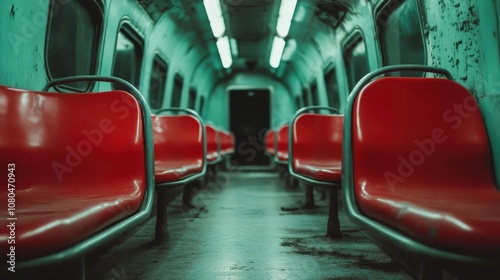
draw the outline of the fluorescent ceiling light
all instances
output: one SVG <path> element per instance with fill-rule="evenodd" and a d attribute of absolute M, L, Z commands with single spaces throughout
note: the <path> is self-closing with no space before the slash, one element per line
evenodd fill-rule
<path fill-rule="evenodd" d="M 237 41 L 235 38 L 233 38 L 230 40 L 231 48 L 233 56 L 238 57 L 239 55 L 239 53 Z"/>
<path fill-rule="evenodd" d="M 283 38 L 287 36 L 290 29 L 291 24 L 295 10 L 297 2 L 297 0 L 281 0 L 280 8 L 278 18 L 276 30 L 279 36 Z"/>
<path fill-rule="evenodd" d="M 291 23 L 290 21 L 286 21 L 283 17 L 279 17 L 278 20 L 276 29 L 279 36 L 284 38 L 285 37 L 287 36 L 290 29 Z"/>
<path fill-rule="evenodd" d="M 222 64 L 225 69 L 229 68 L 232 64 L 233 63 L 231 51 L 229 40 L 227 36 L 225 36 L 218 39 L 216 45 L 217 43 L 217 49 L 218 49 Z"/>
<path fill-rule="evenodd" d="M 215 38 L 219 38 L 224 34 L 225 30 L 225 25 L 221 7 L 220 0 L 204 0 L 204 4 L 207 15 L 210 22 L 210 24 L 213 34 Z"/>
<path fill-rule="evenodd" d="M 225 30 L 225 26 L 224 21 L 222 17 L 219 17 L 219 18 L 215 20 L 210 22 L 211 27 L 214 37 L 217 38 L 221 37 L 224 34 Z"/>
<path fill-rule="evenodd" d="M 222 11 L 221 7 L 220 2 L 219 0 L 204 0 L 204 4 L 209 20 L 211 21 L 217 18 L 222 16 Z"/>
<path fill-rule="evenodd" d="M 280 8 L 279 13 L 279 17 L 281 17 L 286 21 L 292 21 L 293 15 L 296 7 L 297 1 L 298 0 L 281 0 Z"/>
<path fill-rule="evenodd" d="M 271 53 L 269 62 L 272 68 L 278 68 L 279 65 L 281 60 L 284 49 L 286 43 L 284 39 L 277 36 L 275 36 L 273 41 Z"/>

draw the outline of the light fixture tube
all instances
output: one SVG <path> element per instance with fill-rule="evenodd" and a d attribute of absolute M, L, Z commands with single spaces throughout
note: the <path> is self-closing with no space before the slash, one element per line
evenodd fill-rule
<path fill-rule="evenodd" d="M 270 62 L 271 67 L 276 68 L 279 66 L 286 43 L 284 39 L 277 36 L 275 36 L 273 41 L 269 64 Z"/>
<path fill-rule="evenodd" d="M 227 69 L 231 66 L 233 62 L 229 40 L 227 36 L 225 36 L 218 39 L 216 44 L 221 60 L 223 67 Z"/>

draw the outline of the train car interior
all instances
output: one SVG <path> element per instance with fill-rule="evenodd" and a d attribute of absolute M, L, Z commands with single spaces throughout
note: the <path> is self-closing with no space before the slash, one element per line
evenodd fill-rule
<path fill-rule="evenodd" d="M 0 249 L 0 279 L 111 280 L 216 279 L 395 279 L 442 280 L 500 279 L 500 0 L 1 0 L 0 5 Z"/>

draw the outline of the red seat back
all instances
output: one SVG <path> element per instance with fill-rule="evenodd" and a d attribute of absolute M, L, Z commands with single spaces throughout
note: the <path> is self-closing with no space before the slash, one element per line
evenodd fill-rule
<path fill-rule="evenodd" d="M 306 161 L 310 164 L 314 164 L 317 166 L 341 166 L 342 158 L 342 146 L 343 124 L 344 117 L 340 115 L 324 115 L 308 113 L 298 116 L 293 126 L 293 163 L 295 169 L 298 161 Z"/>
<path fill-rule="evenodd" d="M 46 191 L 86 193 L 95 187 L 94 191 L 107 192 L 95 182 L 111 180 L 127 180 L 140 182 L 142 187 L 145 182 L 143 132 L 140 107 L 128 93 L 119 91 L 88 94 L 63 94 L 34 92 L 0 87 L 0 95 L 5 109 L 0 112 L 0 125 L 2 133 L 0 139 L 1 163 L 5 164 L 14 160 L 17 166 L 18 190 L 31 191 Z M 130 135 L 130 131 L 137 132 Z"/>
<path fill-rule="evenodd" d="M 46 93 L 0 87 L 0 166 L 4 166 L 3 177 L 7 178 L 7 164 L 15 164 L 15 170 L 11 170 L 15 176 L 16 216 L 20 221 L 16 227 L 19 255 L 25 258 L 42 255 L 68 247 L 137 212 L 141 206 L 147 190 L 147 184 L 142 111 L 137 101 L 124 91 L 86 94 L 76 93 L 69 94 L 53 93 Z M 3 252 L 7 246 L 6 230 L 0 233 L 0 246 Z M 0 190 L 0 196 L 7 198 L 7 185 Z M 1 217 L 7 217 L 7 204 L 0 212 Z"/>
<path fill-rule="evenodd" d="M 207 149 L 207 161 L 208 163 L 212 163 L 216 162 L 219 158 L 219 148 L 220 134 L 214 127 L 210 125 L 206 125 L 206 129 Z"/>
<path fill-rule="evenodd" d="M 203 152 L 202 131 L 203 127 L 200 121 L 192 115 L 153 115 L 152 119 L 154 138 L 155 161 L 167 161 L 171 160 L 184 161 L 184 160 L 193 162 L 193 164 L 199 161 L 203 161 Z"/>
<path fill-rule="evenodd" d="M 221 148 L 221 155 L 226 155 L 234 153 L 234 134 L 230 132 L 226 132 L 222 131 L 220 132 Z"/>
<path fill-rule="evenodd" d="M 282 161 L 283 162 L 288 161 L 288 149 L 289 141 L 288 143 L 289 133 L 289 125 L 287 124 L 279 128 L 278 132 L 277 133 L 277 157 L 278 161 Z"/>
<path fill-rule="evenodd" d="M 274 156 L 275 154 L 276 149 L 275 146 L 275 138 L 276 132 L 273 130 L 268 130 L 265 137 L 266 139 L 266 151 L 269 155 Z"/>
<path fill-rule="evenodd" d="M 365 192 L 390 191 L 396 193 L 401 189 L 427 192 L 431 198 L 433 189 L 450 188 L 450 196 L 459 188 L 494 188 L 494 180 L 490 146 L 481 114 L 475 100 L 465 88 L 450 80 L 434 78 L 399 78 L 393 77 L 378 79 L 368 85 L 361 91 L 354 104 L 352 115 L 352 138 L 354 187 L 358 198 Z"/>
<path fill-rule="evenodd" d="M 229 135 L 229 145 L 231 145 L 227 148 L 229 148 L 229 152 L 230 154 L 234 153 L 235 149 L 235 145 L 236 145 L 235 141 L 235 137 L 234 133 L 230 132 Z"/>

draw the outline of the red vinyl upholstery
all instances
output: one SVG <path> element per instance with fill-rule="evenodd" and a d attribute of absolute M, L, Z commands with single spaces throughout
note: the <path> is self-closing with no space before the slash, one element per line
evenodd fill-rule
<path fill-rule="evenodd" d="M 220 154 L 219 150 L 220 132 L 216 130 L 213 126 L 209 125 L 206 125 L 206 129 L 207 149 L 207 163 L 212 164 L 218 161 Z"/>
<path fill-rule="evenodd" d="M 174 182 L 198 174 L 203 171 L 204 154 L 203 150 L 202 131 L 203 127 L 200 121 L 191 115 L 153 115 L 152 120 L 154 137 L 155 165 L 155 178 L 156 184 Z"/>
<path fill-rule="evenodd" d="M 279 128 L 279 129 L 277 133 L 277 152 L 276 156 L 278 161 L 281 162 L 288 162 L 289 157 L 288 153 L 288 149 L 289 141 L 288 143 L 289 133 L 289 125 L 287 124 Z"/>
<path fill-rule="evenodd" d="M 393 78 L 378 79 L 366 86 L 355 101 L 352 115 L 353 181 L 356 200 L 364 215 L 390 226 L 427 245 L 460 253 L 481 254 L 498 253 L 500 249 L 500 193 L 495 183 L 490 145 L 481 114 L 475 100 L 467 90 L 453 81 L 434 78 Z"/>
<path fill-rule="evenodd" d="M 314 179 L 319 181 L 334 182 L 340 183 L 342 167 L 342 146 L 343 124 L 344 117 L 339 115 L 324 115 L 308 113 L 299 116 L 295 121 L 293 128 L 293 165 L 294 171 L 300 175 Z"/>
<path fill-rule="evenodd" d="M 234 140 L 234 134 L 230 132 L 226 132 L 222 131 L 220 132 L 221 148 L 221 155 L 224 156 L 234 153 L 234 145 L 235 147 Z"/>
<path fill-rule="evenodd" d="M 265 137 L 266 141 L 266 151 L 268 155 L 274 156 L 276 152 L 275 143 L 275 138 L 276 132 L 273 130 L 268 130 Z"/>
<path fill-rule="evenodd" d="M 8 164 L 15 163 L 15 196 L 16 238 L 16 258 L 21 259 L 29 259 L 46 255 L 69 247 L 87 238 L 109 226 L 134 214 L 140 207 L 146 191 L 145 156 L 143 134 L 142 112 L 138 102 L 126 92 L 116 91 L 103 93 L 79 94 L 44 93 L 0 87 L 0 155 L 1 177 L 7 182 Z M 0 191 L 0 196 L 4 198 L 0 212 L 1 217 L 9 217 L 6 204 L 8 192 L 6 184 Z M 7 230 L 1 230 L 0 235 L 0 248 L 3 253 L 9 248 Z"/>

